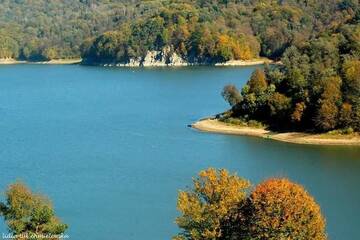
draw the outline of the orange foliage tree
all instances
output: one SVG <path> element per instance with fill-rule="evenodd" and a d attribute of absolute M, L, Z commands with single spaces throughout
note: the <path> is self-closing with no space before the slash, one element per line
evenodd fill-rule
<path fill-rule="evenodd" d="M 172 239 L 177 240 L 266 240 L 281 240 L 285 239 L 308 240 L 326 240 L 325 221 L 321 213 L 320 208 L 313 198 L 302 186 L 285 179 L 269 179 L 260 184 L 248 195 L 247 193 L 250 185 L 249 181 L 243 179 L 235 175 L 230 174 L 225 170 L 218 170 L 211 168 L 200 172 L 197 178 L 193 179 L 194 187 L 187 191 L 180 191 L 178 199 L 178 209 L 182 215 L 175 220 L 182 232 Z"/>
<path fill-rule="evenodd" d="M 252 92 L 258 95 L 259 95 L 265 91 L 267 89 L 268 85 L 264 71 L 260 69 L 256 69 L 252 74 L 250 79 L 247 84 L 248 84 L 250 88 L 250 92 Z"/>
<path fill-rule="evenodd" d="M 261 240 L 265 239 L 270 240 L 288 239 L 307 240 L 322 240 L 326 239 L 325 226 L 325 221 L 321 214 L 320 207 L 305 189 L 301 186 L 292 182 L 287 179 L 269 179 L 258 185 L 249 197 L 249 235 L 251 240 Z"/>

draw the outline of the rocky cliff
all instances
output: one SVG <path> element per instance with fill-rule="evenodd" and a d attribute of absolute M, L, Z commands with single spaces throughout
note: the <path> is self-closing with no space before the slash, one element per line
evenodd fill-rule
<path fill-rule="evenodd" d="M 200 61 L 196 58 L 189 60 L 183 58 L 169 47 L 166 47 L 159 51 L 148 51 L 145 57 L 141 57 L 133 58 L 129 59 L 129 61 L 125 63 L 121 62 L 122 63 L 114 63 L 100 64 L 103 66 L 133 67 L 155 67 L 178 66 L 193 66 L 202 65 L 225 66 L 243 66 L 258 65 L 266 63 L 265 62 L 269 63 L 273 62 L 268 59 L 263 58 L 250 60 L 232 60 L 225 62 L 220 62 L 216 63 L 210 61 Z"/>
<path fill-rule="evenodd" d="M 166 47 L 160 51 L 148 51 L 145 57 L 141 58 L 142 57 L 136 58 L 132 58 L 126 63 L 104 64 L 104 66 L 109 66 L 130 67 L 145 67 L 166 66 L 186 66 L 190 64 L 175 52 L 173 51 L 172 51 L 170 47 Z"/>

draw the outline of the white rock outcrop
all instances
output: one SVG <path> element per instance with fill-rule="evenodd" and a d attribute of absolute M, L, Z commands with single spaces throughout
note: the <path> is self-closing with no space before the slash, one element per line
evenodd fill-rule
<path fill-rule="evenodd" d="M 104 64 L 104 66 L 132 67 L 155 67 L 176 66 L 186 66 L 190 64 L 175 52 L 173 51 L 172 51 L 170 47 L 166 47 L 159 51 L 148 51 L 145 57 L 143 58 L 133 58 L 129 60 L 130 61 L 126 63 Z"/>

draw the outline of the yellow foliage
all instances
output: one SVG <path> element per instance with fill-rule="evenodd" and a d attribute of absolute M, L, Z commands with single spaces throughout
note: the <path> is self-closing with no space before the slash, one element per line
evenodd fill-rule
<path fill-rule="evenodd" d="M 254 57 L 252 51 L 250 47 L 246 42 L 241 39 L 238 39 L 225 34 L 218 36 L 218 41 L 217 46 L 220 52 L 224 55 L 231 55 L 231 59 L 232 58 L 236 60 L 248 60 L 253 58 Z"/>
<path fill-rule="evenodd" d="M 178 226 L 183 229 L 183 233 L 175 238 L 173 239 L 181 239 L 181 235 L 186 239 L 198 240 L 211 239 L 217 239 L 221 237 L 221 223 L 231 216 L 236 210 L 240 203 L 244 202 L 246 195 L 246 191 L 250 186 L 249 182 L 235 175 L 231 175 L 225 170 L 217 170 L 213 168 L 208 169 L 200 172 L 197 178 L 193 179 L 193 189 L 186 191 L 180 191 L 179 193 L 177 206 L 182 215 L 175 220 Z"/>

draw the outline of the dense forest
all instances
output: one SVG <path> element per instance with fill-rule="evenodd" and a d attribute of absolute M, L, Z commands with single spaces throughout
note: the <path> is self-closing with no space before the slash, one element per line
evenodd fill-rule
<path fill-rule="evenodd" d="M 347 133 L 360 132 L 360 18 L 360 14 L 354 14 L 352 18 L 348 18 L 346 24 L 339 24 L 308 41 L 303 42 L 301 46 L 292 46 L 286 49 L 281 60 L 282 64 L 274 67 L 267 66 L 264 70 L 258 69 L 253 73 L 249 81 L 240 91 L 233 85 L 226 86 L 221 94 L 229 102 L 232 107 L 231 111 L 226 113 L 223 120 L 229 121 L 233 118 L 244 121 L 255 120 L 267 124 L 273 128 L 283 130 L 287 129 L 318 131 L 326 132 L 332 130 L 339 129 L 341 133 Z"/>
<path fill-rule="evenodd" d="M 107 0 L 59 0 L 55 1 L 45 0 L 0 0 L 0 58 L 11 58 L 34 61 L 48 60 L 59 58 L 80 58 L 80 45 L 88 38 L 96 36 L 116 27 L 119 23 L 136 18 L 145 11 L 142 6 L 137 4 L 138 1 L 133 1 L 119 0 L 115 1 Z"/>
<path fill-rule="evenodd" d="M 278 60 L 286 49 L 291 46 L 302 47 L 308 40 L 316 37 L 323 33 L 337 28 L 359 14 L 359 3 L 355 0 L 302 0 L 265 1 L 261 0 L 219 0 L 215 1 L 205 0 L 149 0 L 145 1 L 135 0 L 131 1 L 121 0 L 61 0 L 57 1 L 39 0 L 0 0 L 0 58 L 11 58 L 27 60 L 47 60 L 61 58 L 77 58 L 81 56 L 89 63 L 127 62 L 133 58 L 143 58 L 148 51 L 159 50 L 169 47 L 171 52 L 175 52 L 180 56 L 190 62 L 221 62 L 234 59 L 244 60 L 262 56 Z"/>
<path fill-rule="evenodd" d="M 124 22 L 114 31 L 107 32 L 100 36 L 84 44 L 83 57 L 90 62 L 100 63 L 105 62 L 126 62 L 133 58 L 144 57 L 147 51 L 160 50 L 167 46 L 189 62 L 207 63 L 220 62 L 235 59 L 246 60 L 262 56 L 277 60 L 281 57 L 286 49 L 291 46 L 301 47 L 310 39 L 314 38 L 322 33 L 335 28 L 345 23 L 359 13 L 358 2 L 349 0 L 341 1 L 300 1 L 296 0 L 280 1 L 243 0 L 211 1 L 206 0 L 186 1 L 151 1 L 159 3 L 158 11 L 139 18 L 135 21 Z"/>

